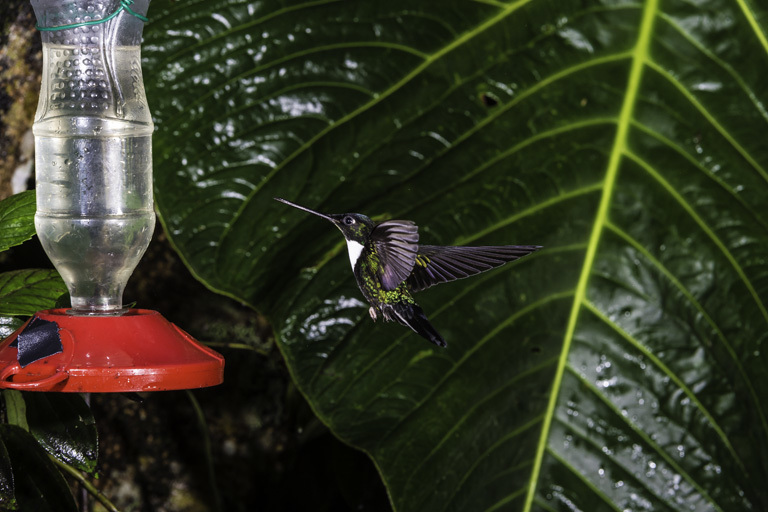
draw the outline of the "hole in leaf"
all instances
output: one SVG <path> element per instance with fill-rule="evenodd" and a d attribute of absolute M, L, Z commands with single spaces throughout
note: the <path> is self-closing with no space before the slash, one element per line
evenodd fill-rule
<path fill-rule="evenodd" d="M 490 93 L 486 92 L 480 94 L 480 98 L 483 104 L 487 107 L 491 108 L 497 106 L 499 103 L 499 99 Z"/>

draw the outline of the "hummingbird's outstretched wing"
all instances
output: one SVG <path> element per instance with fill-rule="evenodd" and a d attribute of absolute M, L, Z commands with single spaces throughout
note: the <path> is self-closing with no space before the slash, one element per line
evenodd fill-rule
<path fill-rule="evenodd" d="M 463 278 L 483 272 L 517 259 L 538 250 L 540 246 L 529 245 L 525 246 L 437 246 L 421 245 L 418 249 L 418 253 L 413 270 L 407 281 L 412 291 L 420 291 L 437 284 Z"/>
<path fill-rule="evenodd" d="M 418 229 L 415 223 L 405 220 L 390 220 L 378 224 L 371 233 L 371 241 L 381 263 L 378 271 L 384 290 L 389 291 L 394 290 L 409 277 L 414 266 L 418 250 Z"/>

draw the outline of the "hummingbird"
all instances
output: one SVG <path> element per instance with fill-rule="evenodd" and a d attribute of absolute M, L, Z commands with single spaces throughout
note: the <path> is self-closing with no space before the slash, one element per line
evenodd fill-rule
<path fill-rule="evenodd" d="M 385 321 L 395 321 L 410 328 L 421 336 L 440 347 L 446 347 L 447 343 L 440 333 L 430 323 L 421 307 L 414 300 L 412 294 L 438 284 L 471 276 L 500 266 L 538 250 L 542 246 L 532 245 L 477 246 L 446 246 L 420 245 L 417 225 L 411 220 L 389 220 L 377 223 L 361 213 L 324 214 L 280 198 L 273 198 L 278 201 L 330 221 L 342 232 L 346 241 L 349 258 L 358 287 L 370 305 L 369 313 L 374 322 L 381 315 Z"/>

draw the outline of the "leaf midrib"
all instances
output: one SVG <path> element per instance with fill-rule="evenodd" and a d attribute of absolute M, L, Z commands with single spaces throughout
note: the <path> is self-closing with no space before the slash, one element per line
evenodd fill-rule
<path fill-rule="evenodd" d="M 579 314 L 586 297 L 587 285 L 603 230 L 607 220 L 608 212 L 622 157 L 627 147 L 627 138 L 631 125 L 633 109 L 637 101 L 644 68 L 648 58 L 652 29 L 657 12 L 658 0 L 650 0 L 645 4 L 636 45 L 631 52 L 632 61 L 623 104 L 618 118 L 616 135 L 609 159 L 604 182 L 604 188 L 587 247 L 584 261 L 576 289 L 560 356 L 554 378 L 537 448 L 523 511 L 530 512 L 536 492 L 540 473 L 546 451 L 551 426 L 558 400 L 563 377 L 567 364 L 571 343 L 573 339 Z"/>

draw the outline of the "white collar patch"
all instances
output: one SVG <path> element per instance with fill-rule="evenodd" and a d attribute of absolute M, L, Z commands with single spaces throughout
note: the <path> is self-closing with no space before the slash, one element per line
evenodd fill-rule
<path fill-rule="evenodd" d="M 356 264 L 363 250 L 364 246 L 358 242 L 351 240 L 347 240 L 347 246 L 351 265 L 354 270 Z"/>

